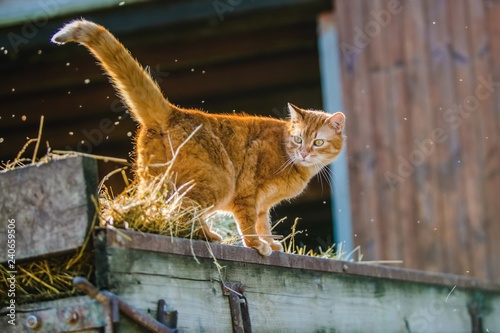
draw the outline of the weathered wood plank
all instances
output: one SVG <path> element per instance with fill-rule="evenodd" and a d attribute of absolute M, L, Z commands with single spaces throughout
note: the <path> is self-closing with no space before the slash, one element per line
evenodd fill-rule
<path fill-rule="evenodd" d="M 495 83 L 500 81 L 500 29 L 498 23 L 500 20 L 500 3 L 484 0 L 483 3 L 485 7 L 485 19 L 487 26 L 491 56 L 489 77 L 490 74 L 492 79 Z M 490 263 L 492 272 L 492 276 L 499 280 L 500 274 L 500 260 L 494 260 L 499 252 L 500 254 L 500 242 L 496 241 L 496 235 L 500 235 L 500 223 L 490 222 L 488 226 L 488 230 L 490 250 L 489 254 L 493 260 Z M 489 126 L 492 126 L 491 130 L 498 134 L 500 131 L 500 95 L 497 90 L 499 88 L 495 88 L 495 93 L 492 92 L 490 98 L 493 105 L 491 110 L 493 117 Z M 500 177 L 499 172 L 500 168 L 496 165 L 492 165 L 490 171 L 486 172 L 486 177 Z M 489 208 L 487 213 L 490 219 L 493 213 L 498 218 L 498 204 L 496 209 L 489 205 Z M 496 193 L 491 198 L 487 198 L 488 202 L 498 199 Z M 497 143 L 496 159 L 500 154 L 498 145 Z M 498 140 L 493 142 L 498 143 Z"/>
<path fill-rule="evenodd" d="M 479 252 L 473 257 L 474 269 L 474 274 L 480 277 L 494 278 L 493 270 L 500 247 L 495 240 L 491 237 L 490 226 L 497 223 L 498 219 L 497 209 L 498 205 L 497 193 L 500 186 L 500 144 L 500 138 L 497 127 L 493 100 L 490 92 L 485 95 L 479 94 L 478 87 L 481 84 L 479 80 L 487 80 L 491 74 L 492 56 L 490 44 L 490 37 L 487 32 L 486 21 L 486 14 L 483 2 L 479 1 L 469 1 L 467 9 L 469 20 L 468 26 L 471 36 L 471 51 L 474 76 L 474 93 L 471 92 L 474 102 L 477 103 L 477 108 L 465 122 L 477 121 L 477 125 L 475 134 L 478 147 L 476 147 L 477 165 L 481 165 L 480 172 L 481 177 L 477 184 L 481 193 L 480 201 L 482 213 L 479 225 L 473 225 L 471 229 L 473 237 L 476 242 L 473 248 Z"/>
<path fill-rule="evenodd" d="M 175 238 L 126 230 L 111 230 L 98 228 L 94 237 L 96 251 L 104 250 L 99 255 L 96 262 L 98 271 L 108 272 L 109 268 L 107 249 L 112 247 L 154 252 L 167 253 L 192 257 L 213 259 L 214 257 L 218 260 L 244 262 L 248 264 L 255 264 L 307 270 L 341 273 L 349 275 L 359 275 L 372 278 L 383 278 L 406 281 L 447 286 L 455 286 L 466 289 L 479 289 L 500 292 L 500 282 L 486 281 L 479 280 L 459 275 L 433 273 L 408 269 L 394 268 L 381 265 L 374 265 L 325 259 L 275 252 L 270 257 L 264 257 L 258 254 L 254 249 L 236 246 L 224 245 L 217 243 L 208 243 L 201 241 L 192 241 L 188 239 Z M 110 280 L 104 280 L 96 283 L 102 288 L 112 288 L 113 286 L 109 284 Z"/>
<path fill-rule="evenodd" d="M 429 11 L 435 11 L 435 15 L 429 14 L 428 26 L 430 34 L 434 36 L 434 40 L 431 44 L 431 62 L 433 66 L 438 65 L 442 70 L 438 72 L 437 87 L 440 96 L 435 96 L 433 107 L 434 132 L 430 132 L 431 138 L 431 144 L 430 149 L 434 150 L 434 172 L 439 188 L 434 191 L 440 205 L 436 207 L 441 211 L 436 222 L 434 233 L 441 244 L 441 261 L 439 265 L 448 272 L 459 274 L 466 274 L 466 267 L 468 261 L 465 247 L 460 242 L 457 225 L 461 219 L 460 204 L 461 197 L 460 188 L 460 162 L 457 162 L 457 149 L 460 145 L 456 130 L 450 127 L 443 115 L 457 103 L 456 87 L 457 77 L 453 61 L 454 59 L 450 46 L 453 42 L 453 37 L 451 33 L 451 25 L 457 27 L 464 24 L 465 20 L 455 16 L 460 14 L 460 9 L 456 10 L 463 2 L 444 1 L 433 4 L 434 8 L 429 7 Z M 441 141 L 434 133 L 443 133 Z M 457 251 L 465 254 L 457 257 Z M 437 64 L 443 60 L 446 65 Z"/>
<path fill-rule="evenodd" d="M 363 134 L 358 146 L 357 156 L 360 162 L 360 171 L 359 180 L 362 185 L 361 192 L 356 199 L 364 209 L 363 214 L 356 219 L 355 230 L 357 245 L 361 245 L 361 251 L 368 254 L 367 258 L 377 260 L 383 258 L 382 251 L 383 245 L 379 241 L 384 231 L 383 226 L 384 220 L 379 211 L 379 203 L 376 199 L 381 180 L 379 172 L 377 153 L 381 143 L 377 141 L 377 128 L 373 125 L 380 121 L 379 116 L 374 112 L 366 112 L 365 107 L 370 107 L 374 110 L 382 110 L 386 100 L 386 95 L 382 92 L 384 88 L 383 79 L 384 56 L 383 58 L 384 47 L 380 35 L 376 35 L 361 51 L 366 60 L 366 76 L 367 85 L 357 94 L 364 94 L 368 100 L 368 104 L 358 111 L 358 131 Z M 371 7 L 368 3 L 363 3 L 363 10 L 359 12 L 354 11 L 353 15 L 363 15 L 364 24 L 356 26 L 365 32 L 368 21 L 374 23 L 373 18 L 369 17 L 369 9 L 380 10 L 380 1 L 375 1 Z M 377 88 L 369 90 L 369 86 Z"/>
<path fill-rule="evenodd" d="M 348 143 L 348 156 L 349 166 L 354 176 L 351 179 L 351 198 L 353 218 L 354 246 L 363 245 L 363 251 L 369 259 L 379 259 L 377 245 L 373 228 L 367 228 L 376 213 L 373 209 L 376 199 L 370 193 L 368 189 L 373 182 L 373 154 L 365 153 L 372 142 L 370 121 L 366 119 L 366 110 L 370 109 L 371 98 L 370 81 L 368 75 L 368 46 L 371 42 L 361 35 L 364 31 L 367 20 L 367 14 L 364 2 L 359 0 L 339 2 L 339 6 L 343 6 L 344 14 L 338 13 L 339 20 L 342 15 L 347 15 L 349 19 L 342 18 L 340 22 L 343 26 L 339 29 L 341 33 L 340 38 L 344 66 L 343 73 L 343 79 L 348 81 L 344 84 L 344 94 L 348 94 L 350 102 L 346 103 L 347 113 L 351 115 L 349 119 L 350 123 L 347 127 L 347 136 L 354 139 Z"/>
<path fill-rule="evenodd" d="M 89 230 L 91 222 L 95 214 L 95 207 L 91 200 L 91 195 L 96 195 L 97 187 L 97 169 L 95 160 L 79 156 L 53 159 L 53 161 L 0 172 L 0 196 L 1 200 L 0 209 L 0 241 L 3 245 L 0 249 L 0 262 L 5 262 L 9 259 L 7 246 L 8 228 L 11 221 L 15 221 L 15 255 L 16 260 L 65 252 L 81 246 Z"/>
<path fill-rule="evenodd" d="M 449 163 L 458 173 L 458 179 L 462 180 L 457 189 L 460 193 L 460 204 L 467 208 L 458 216 L 458 235 L 459 247 L 465 250 L 462 259 L 458 259 L 456 254 L 450 253 L 454 261 L 462 261 L 462 265 L 458 265 L 457 269 L 461 266 L 465 272 L 479 273 L 484 278 L 484 272 L 475 272 L 474 264 L 478 259 L 478 265 L 485 267 L 484 257 L 479 259 L 480 252 L 485 253 L 485 245 L 478 243 L 471 232 L 473 227 L 482 221 L 482 201 L 479 196 L 479 156 L 476 135 L 476 130 L 479 123 L 477 118 L 464 119 L 462 115 L 465 108 L 469 109 L 470 96 L 473 96 L 477 80 L 474 78 L 470 30 L 467 15 L 467 1 L 461 1 L 453 6 L 452 11 L 455 15 L 451 19 L 451 52 L 455 74 L 456 101 L 453 105 L 448 107 L 444 114 L 450 132 L 457 131 L 459 138 L 458 147 L 454 147 L 456 151 L 451 157 Z"/>
<path fill-rule="evenodd" d="M 429 65 L 427 53 L 425 15 L 422 1 L 415 2 L 405 1 L 404 6 L 404 46 L 405 82 L 409 114 L 401 120 L 403 126 L 412 136 L 413 140 L 424 141 L 429 126 L 428 120 L 432 118 L 429 96 Z M 413 247 L 420 247 L 420 240 L 427 237 L 421 227 L 420 223 L 430 211 L 430 203 L 433 197 L 431 172 L 429 163 L 422 163 L 414 166 L 413 175 L 407 176 L 408 169 L 399 168 L 393 171 L 400 176 L 405 176 L 400 181 L 413 183 L 414 208 L 412 218 L 408 223 L 413 224 L 414 228 L 414 237 L 404 236 L 410 242 L 414 243 Z M 425 258 L 417 254 L 413 260 L 414 268 L 425 269 Z M 402 157 L 408 160 L 410 153 L 416 148 L 414 144 Z"/>
<path fill-rule="evenodd" d="M 390 136 L 391 144 L 389 150 L 392 154 L 391 168 L 396 171 L 400 158 L 406 158 L 408 152 L 413 150 L 412 133 L 406 120 L 410 117 L 410 111 L 407 106 L 408 102 L 405 86 L 406 82 L 404 56 L 404 43 L 400 42 L 404 39 L 404 10 L 410 10 L 401 4 L 397 7 L 397 12 L 392 15 L 390 24 L 385 34 L 388 66 L 386 73 L 387 96 L 386 127 Z M 400 182 L 398 187 L 391 189 L 391 197 L 395 218 L 391 220 L 389 235 L 393 240 L 388 259 L 402 259 L 406 267 L 417 268 L 414 258 L 418 256 L 418 245 L 413 238 L 415 226 L 413 219 L 414 215 L 414 196 L 413 175 L 409 175 L 405 181 Z M 385 8 L 391 8 L 392 1 L 383 1 Z"/>
<path fill-rule="evenodd" d="M 113 291 L 144 312 L 155 315 L 157 301 L 164 298 L 168 305 L 179 311 L 179 328 L 185 332 L 224 332 L 231 331 L 228 302 L 221 290 L 222 281 L 243 282 L 254 331 L 277 332 L 321 332 L 334 330 L 338 332 L 356 332 L 369 330 L 375 332 L 398 332 L 408 330 L 412 332 L 469 332 L 471 325 L 466 304 L 482 297 L 487 305 L 484 320 L 489 325 L 497 325 L 499 320 L 496 315 L 500 301 L 500 287 L 493 291 L 488 292 L 455 286 L 454 282 L 472 280 L 456 276 L 442 284 L 412 282 L 410 277 L 419 275 L 434 276 L 427 273 L 411 271 L 408 280 L 393 279 L 388 276 L 380 279 L 365 273 L 374 267 L 365 270 L 363 274 L 350 274 L 352 268 L 366 265 L 277 253 L 268 258 L 261 257 L 252 249 L 216 244 L 210 244 L 219 264 L 224 267 L 220 273 L 214 264 L 206 243 L 131 232 L 102 231 L 107 235 L 95 238 L 106 244 L 108 268 L 107 276 Z M 198 262 L 193 258 L 192 250 L 196 255 Z M 386 268 L 387 272 L 398 270 Z M 339 266 L 336 272 L 330 269 Z"/>

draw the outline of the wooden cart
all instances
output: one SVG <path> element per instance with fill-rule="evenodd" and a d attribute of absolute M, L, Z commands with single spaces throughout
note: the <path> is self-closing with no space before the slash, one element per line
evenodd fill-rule
<path fill-rule="evenodd" d="M 461 276 L 429 273 L 418 271 L 273 252 L 270 257 L 262 257 L 253 249 L 142 233 L 133 231 L 98 228 L 93 231 L 96 289 L 83 278 L 77 278 L 74 282 L 86 295 L 15 306 L 15 326 L 9 324 L 9 308 L 3 308 L 0 323 L 3 332 L 252 332 L 500 332 L 500 286 L 492 282 L 481 281 Z M 90 197 L 96 191 L 95 163 L 83 157 L 70 157 L 42 165 L 19 169 L 0 174 L 2 203 L 0 213 L 3 223 L 0 227 L 0 244 L 7 244 L 6 220 L 16 218 L 17 252 L 22 260 L 67 251 L 81 246 L 94 212 Z M 29 235 L 38 235 L 38 229 L 51 230 L 62 228 L 69 221 L 76 224 L 56 237 L 48 236 L 49 244 L 38 238 L 31 240 Z M 23 199 L 31 198 L 31 202 L 21 202 L 23 187 L 12 188 L 17 180 L 20 185 L 29 177 L 31 190 Z M 55 191 L 54 179 L 61 182 L 70 177 L 75 185 Z M 59 200 L 57 205 L 51 203 L 51 194 L 74 199 L 65 206 Z M 62 220 L 58 213 L 40 212 L 55 206 L 64 211 L 71 210 Z M 8 261 L 5 247 L 0 250 L 1 262 Z M 30 215 L 21 213 L 22 208 L 31 211 Z M 59 237 L 66 237 L 63 243 Z"/>

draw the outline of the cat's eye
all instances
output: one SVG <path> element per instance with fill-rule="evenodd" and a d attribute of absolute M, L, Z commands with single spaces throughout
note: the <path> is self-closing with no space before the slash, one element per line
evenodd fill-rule
<path fill-rule="evenodd" d="M 315 145 L 313 146 L 319 147 L 323 145 L 324 144 L 324 140 L 322 139 L 317 139 L 315 140 L 314 140 L 313 144 Z"/>
<path fill-rule="evenodd" d="M 301 144 L 303 140 L 302 139 L 300 136 L 294 136 L 293 138 L 295 143 L 300 144 Z"/>

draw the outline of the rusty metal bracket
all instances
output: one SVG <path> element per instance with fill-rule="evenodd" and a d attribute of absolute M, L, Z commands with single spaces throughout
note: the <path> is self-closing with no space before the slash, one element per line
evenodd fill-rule
<path fill-rule="evenodd" d="M 140 325 L 152 332 L 163 333 L 177 333 L 177 330 L 173 330 L 152 318 L 144 314 L 109 291 L 98 291 L 89 281 L 83 277 L 75 277 L 73 280 L 73 285 L 77 288 L 87 293 L 91 297 L 102 303 L 105 309 L 109 309 L 107 314 L 106 327 L 106 332 L 112 332 L 112 324 L 118 322 L 119 318 L 119 310 Z"/>
<path fill-rule="evenodd" d="M 222 282 L 222 287 L 224 295 L 229 297 L 229 303 L 234 333 L 250 333 L 252 332 L 247 300 L 243 293 L 244 289 L 242 284 L 238 282 Z"/>
<path fill-rule="evenodd" d="M 484 332 L 483 329 L 484 300 L 482 295 L 478 293 L 475 293 L 474 300 L 467 304 L 467 309 L 469 312 L 470 317 L 472 326 L 472 333 L 479 333 Z"/>
<path fill-rule="evenodd" d="M 168 306 L 165 300 L 161 299 L 158 303 L 157 312 L 157 318 L 158 322 L 162 323 L 175 332 L 179 332 L 177 329 L 177 324 L 178 312 L 172 308 Z"/>

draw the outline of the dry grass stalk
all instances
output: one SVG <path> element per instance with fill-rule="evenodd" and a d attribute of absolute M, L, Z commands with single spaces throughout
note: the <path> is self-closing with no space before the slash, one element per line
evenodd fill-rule
<path fill-rule="evenodd" d="M 343 247 L 343 243 L 333 244 L 324 251 L 320 246 L 316 249 L 307 249 L 307 245 L 297 245 L 295 239 L 296 235 L 304 232 L 301 230 L 297 230 L 297 226 L 300 218 L 296 218 L 292 227 L 291 233 L 281 241 L 284 248 L 284 252 L 294 254 L 331 259 L 335 260 L 352 261 L 361 262 L 363 257 L 360 246 L 358 246 L 349 252 L 346 252 Z"/>
<path fill-rule="evenodd" d="M 84 276 L 88 279 L 92 278 L 94 268 L 93 253 L 91 252 L 89 244 L 91 232 L 90 231 L 80 249 L 73 253 L 62 255 L 55 257 L 29 262 L 18 264 L 16 266 L 17 273 L 16 278 L 16 303 L 21 304 L 37 301 L 49 300 L 77 294 L 79 292 L 72 285 L 72 280 L 74 276 Z M 0 264 L 0 285 L 9 286 L 8 278 L 11 276 L 6 267 Z M 8 288 L 0 288 L 0 307 L 6 304 L 8 300 L 7 293 Z M 90 229 L 92 231 L 96 220 L 95 217 Z"/>

